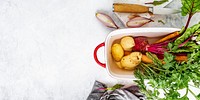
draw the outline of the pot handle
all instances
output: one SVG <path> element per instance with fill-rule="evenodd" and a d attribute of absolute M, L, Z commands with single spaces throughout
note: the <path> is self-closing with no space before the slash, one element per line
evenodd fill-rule
<path fill-rule="evenodd" d="M 99 46 L 98 44 L 94 50 L 93 57 L 94 55 L 94 59 L 96 62 L 98 64 L 104 68 L 106 68 L 106 64 L 105 63 L 101 63 L 98 59 L 97 54 L 98 49 L 104 46 L 105 46 L 105 42 L 102 42 L 104 43 L 100 43 Z"/>

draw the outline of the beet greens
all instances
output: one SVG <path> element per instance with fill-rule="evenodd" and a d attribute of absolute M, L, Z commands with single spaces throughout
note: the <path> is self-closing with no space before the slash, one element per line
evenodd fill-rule
<path fill-rule="evenodd" d="M 200 40 L 200 23 L 192 26 L 193 27 L 188 28 L 190 21 L 192 17 L 195 13 L 200 11 L 200 1 L 198 0 L 181 0 L 182 2 L 182 16 L 190 15 L 188 17 L 187 23 L 182 31 L 180 31 L 181 35 L 173 41 L 174 40 L 168 41 L 163 42 L 165 43 L 148 45 L 144 46 L 146 47 L 147 55 L 153 62 L 152 64 L 148 64 L 142 63 L 139 65 L 142 67 L 138 67 L 134 73 L 134 75 L 140 80 L 135 80 L 135 81 L 140 88 L 141 92 L 145 94 L 146 95 L 148 100 L 189 100 L 188 95 L 188 93 L 190 93 L 197 99 L 195 100 L 200 100 L 200 95 L 199 91 L 192 91 L 189 86 L 192 86 L 200 89 L 200 44 L 196 43 Z M 187 58 L 188 58 L 187 62 L 177 62 L 175 59 L 174 53 L 187 53 Z M 157 53 L 162 54 L 164 50 L 159 48 L 166 48 L 166 44 L 167 46 L 167 52 L 164 52 L 164 57 L 163 61 L 166 63 L 160 63 L 163 62 L 154 55 L 150 53 Z M 178 91 L 182 89 L 185 89 L 185 93 L 182 97 Z M 164 93 L 164 97 L 159 97 L 160 91 L 162 89 Z M 147 88 L 146 81 L 147 81 L 148 86 L 152 87 L 152 89 Z M 195 40 L 192 40 L 193 36 L 197 36 Z"/>
<path fill-rule="evenodd" d="M 190 21 L 192 17 L 195 13 L 200 12 L 200 4 L 199 0 L 181 0 L 182 4 L 181 11 L 182 16 L 184 16 L 188 15 L 188 19 L 185 26 L 185 31 L 189 25 Z"/>

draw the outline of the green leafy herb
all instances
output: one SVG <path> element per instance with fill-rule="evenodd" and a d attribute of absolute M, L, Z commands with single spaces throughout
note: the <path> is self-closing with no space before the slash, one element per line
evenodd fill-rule
<path fill-rule="evenodd" d="M 168 2 L 168 0 L 154 0 L 153 2 L 145 3 L 146 4 L 153 4 L 155 6 L 160 5 L 166 2 Z"/>
<path fill-rule="evenodd" d="M 200 30 L 200 24 L 195 24 L 195 25 L 187 29 L 186 30 L 183 34 L 184 35 L 182 35 L 175 40 L 174 45 L 178 45 L 182 43 L 187 39 L 194 34 L 196 34 L 194 33 L 198 30 Z"/>
<path fill-rule="evenodd" d="M 185 26 L 185 28 L 186 30 L 188 26 L 191 19 L 194 14 L 200 11 L 200 4 L 199 0 L 181 0 L 182 4 L 181 11 L 182 16 L 187 16 L 185 15 L 189 14 L 187 22 Z"/>
<path fill-rule="evenodd" d="M 200 11 L 200 4 L 199 0 L 181 0 L 183 6 L 181 7 L 182 13 L 181 11 L 182 16 L 187 16 L 185 15 L 190 14 L 194 15 L 195 13 Z"/>
<path fill-rule="evenodd" d="M 111 88 L 107 88 L 107 90 L 115 90 L 120 88 L 124 86 L 124 85 L 121 84 L 117 84 L 112 87 Z"/>
<path fill-rule="evenodd" d="M 197 96 L 200 100 L 200 92 Z"/>
<path fill-rule="evenodd" d="M 193 48 L 179 48 L 177 49 L 173 49 L 169 52 L 178 53 L 189 53 L 193 52 Z"/>
<path fill-rule="evenodd" d="M 198 35 L 196 41 L 200 41 L 200 35 Z"/>
<path fill-rule="evenodd" d="M 148 57 L 153 60 L 153 63 L 158 66 L 161 66 L 162 64 L 162 62 L 158 59 L 156 55 L 148 52 L 146 53 L 147 57 Z"/>
<path fill-rule="evenodd" d="M 191 52 L 195 49 L 200 48 L 200 45 L 197 45 L 196 42 L 192 41 L 191 42 L 191 38 L 199 33 L 200 29 L 200 23 L 198 23 L 191 27 L 186 29 L 187 30 L 173 42 L 168 44 L 168 46 L 169 52 L 176 53 L 187 52 Z"/>
<path fill-rule="evenodd" d="M 200 29 L 196 31 L 194 35 L 194 36 L 198 37 L 196 39 L 196 42 L 200 41 Z"/>
<path fill-rule="evenodd" d="M 163 20 L 158 20 L 158 22 L 163 24 L 164 26 L 165 22 L 164 24 Z"/>
<path fill-rule="evenodd" d="M 182 63 L 174 61 L 175 57 L 175 56 L 169 53 L 165 52 L 164 55 L 164 60 L 165 64 L 158 64 L 156 63 L 157 59 L 157 57 L 153 56 L 151 56 L 154 63 L 152 64 L 146 64 L 142 63 L 140 68 L 143 68 L 141 69 L 136 69 L 138 70 L 134 73 L 137 78 L 141 80 L 134 81 L 139 85 L 139 86 L 141 90 L 147 97 L 149 99 L 158 100 L 156 99 L 167 100 L 188 100 L 187 93 L 192 91 L 188 89 L 189 82 L 193 82 L 197 88 L 200 86 L 200 71 L 199 73 L 200 67 L 200 48 L 193 51 L 193 53 L 188 56 L 188 62 L 182 62 Z M 179 92 L 178 91 L 178 90 L 186 88 L 186 93 L 185 95 L 181 97 Z M 159 91 L 160 89 L 164 91 L 165 96 L 164 98 L 160 98 L 157 96 L 161 93 Z M 148 89 L 145 85 L 145 80 L 149 80 L 148 84 L 153 88 L 153 90 Z M 199 96 L 193 95 L 197 98 Z M 150 55 L 152 54 L 150 53 L 149 53 Z"/>
<path fill-rule="evenodd" d="M 147 52 L 146 54 L 153 62 L 154 63 L 150 64 L 141 63 L 139 68 L 135 70 L 135 75 L 139 80 L 134 81 L 139 85 L 139 86 L 141 90 L 147 97 L 147 99 L 152 100 L 188 100 L 190 99 L 186 96 L 189 92 L 197 99 L 195 100 L 200 100 L 200 94 L 196 95 L 195 95 L 193 91 L 189 89 L 190 82 L 192 83 L 194 87 L 199 88 L 200 88 L 200 45 L 198 45 L 195 41 L 200 40 L 200 35 L 199 37 L 200 29 L 200 23 L 196 24 L 189 28 L 187 28 L 192 17 L 195 13 L 200 12 L 200 4 L 199 0 L 181 0 L 182 2 L 182 15 L 185 16 L 189 14 L 188 20 L 185 27 L 180 31 L 181 36 L 180 36 L 173 42 L 167 44 L 168 52 L 165 52 L 163 61 L 159 60 L 156 55 Z M 174 54 L 182 52 L 187 53 L 187 61 L 181 62 L 176 62 Z M 181 96 L 179 92 L 178 91 L 182 89 L 186 89 L 185 95 Z M 158 96 L 160 94 L 160 90 L 164 90 L 164 96 L 165 97 L 161 98 Z M 148 85 L 152 87 L 151 89 L 147 88 L 145 83 L 147 83 L 144 81 L 148 81 Z M 190 39 L 194 36 L 197 36 L 197 39 L 194 41 Z"/>

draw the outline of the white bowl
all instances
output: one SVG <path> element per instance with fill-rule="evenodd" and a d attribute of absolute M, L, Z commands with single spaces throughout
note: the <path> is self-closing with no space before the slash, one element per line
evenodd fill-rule
<path fill-rule="evenodd" d="M 129 28 L 127 29 L 121 29 L 113 31 L 107 36 L 105 42 L 102 43 L 97 46 L 94 51 L 94 58 L 97 63 L 101 66 L 105 68 L 110 76 L 114 78 L 121 79 L 127 79 L 136 80 L 136 79 L 133 74 L 133 71 L 126 70 L 118 68 L 113 59 L 112 60 L 111 49 L 112 44 L 116 42 L 118 40 L 125 36 L 134 36 L 132 37 L 142 36 L 149 37 L 148 40 L 150 43 L 157 40 L 163 36 L 164 36 L 175 31 L 180 31 L 180 29 L 176 28 Z M 105 46 L 104 51 L 105 64 L 100 62 L 98 59 L 97 54 L 98 49 L 104 46 Z"/>

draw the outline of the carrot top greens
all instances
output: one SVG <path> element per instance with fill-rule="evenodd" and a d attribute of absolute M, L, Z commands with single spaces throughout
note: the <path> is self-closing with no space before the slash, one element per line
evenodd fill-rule
<path fill-rule="evenodd" d="M 165 64 L 160 63 L 160 61 L 158 61 L 157 57 L 152 55 L 153 54 L 148 54 L 149 58 L 153 58 L 153 64 L 147 64 L 141 63 L 141 67 L 135 71 L 135 75 L 139 80 L 134 81 L 137 83 L 141 90 L 141 92 L 145 94 L 149 100 L 159 100 L 157 99 L 164 100 L 188 100 L 187 94 L 190 92 L 192 93 L 192 90 L 190 90 L 189 85 L 193 85 L 188 83 L 190 82 L 193 83 L 195 87 L 200 88 L 200 53 L 199 48 L 192 53 L 188 55 L 189 57 L 187 62 L 184 62 L 180 63 L 176 61 L 175 60 L 175 56 L 169 53 L 165 52 L 164 55 L 164 60 Z M 180 97 L 180 92 L 179 94 L 178 90 L 186 88 L 186 92 L 184 96 Z M 163 90 L 164 92 L 165 97 L 161 98 L 159 97 L 160 91 L 159 93 L 159 89 Z M 145 82 L 146 78 L 148 81 L 148 85 L 149 85 L 154 88 L 153 89 L 153 90 L 148 89 L 145 84 Z M 200 98 L 200 94 L 197 95 L 193 94 L 197 100 L 199 100 Z M 143 72 L 140 71 L 143 70 Z"/>

